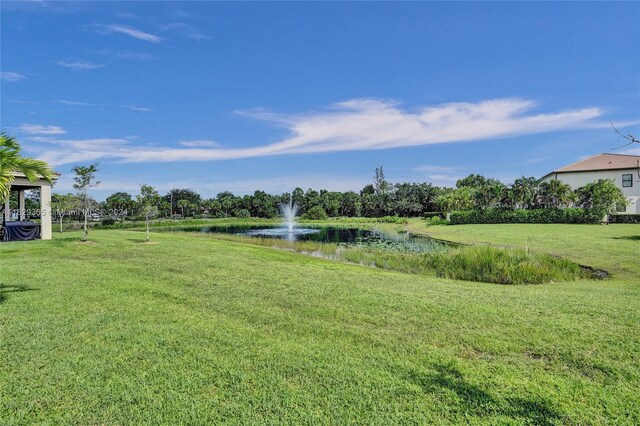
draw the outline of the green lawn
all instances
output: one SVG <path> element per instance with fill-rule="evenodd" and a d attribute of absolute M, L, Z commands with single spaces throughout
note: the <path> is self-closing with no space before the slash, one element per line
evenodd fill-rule
<path fill-rule="evenodd" d="M 408 227 L 445 239 L 506 245 L 528 244 L 536 250 L 558 253 L 578 262 L 612 271 L 612 279 L 532 286 L 506 286 L 455 281 L 383 271 L 196 234 L 153 234 L 154 245 L 140 243 L 143 234 L 130 231 L 93 231 L 90 236 L 95 244 L 79 244 L 79 233 L 56 235 L 53 241 L 0 244 L 0 424 L 186 424 L 245 423 L 332 424 L 357 423 L 392 424 L 640 424 L 640 265 L 640 227 L 636 225 L 587 226 L 503 225 L 423 227 L 422 221 L 412 221 Z"/>

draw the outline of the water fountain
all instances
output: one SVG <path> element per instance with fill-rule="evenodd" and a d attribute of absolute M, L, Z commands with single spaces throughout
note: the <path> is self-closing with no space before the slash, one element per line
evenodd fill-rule
<path fill-rule="evenodd" d="M 280 211 L 283 217 L 284 221 L 289 233 L 293 233 L 295 226 L 296 222 L 295 221 L 296 215 L 299 209 L 297 204 L 293 203 L 292 194 L 290 194 L 290 199 L 288 204 L 284 204 L 284 203 L 280 205 Z"/>
<path fill-rule="evenodd" d="M 312 234 L 320 232 L 320 229 L 302 228 L 296 227 L 296 216 L 300 208 L 293 201 L 291 193 L 290 195 L 289 203 L 283 203 L 279 206 L 283 221 L 282 226 L 278 228 L 272 228 L 253 230 L 245 232 L 244 235 L 276 237 L 289 240 L 290 241 L 296 241 L 300 235 Z"/>

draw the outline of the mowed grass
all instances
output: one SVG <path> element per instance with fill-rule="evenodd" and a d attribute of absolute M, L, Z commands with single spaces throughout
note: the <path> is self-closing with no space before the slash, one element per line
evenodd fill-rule
<path fill-rule="evenodd" d="M 153 234 L 154 245 L 141 243 L 142 235 L 134 231 L 93 231 L 93 244 L 79 244 L 79 233 L 56 235 L 53 241 L 0 244 L 0 424 L 214 424 L 218 423 L 323 424 L 632 424 L 640 424 L 640 332 L 640 272 L 633 272 L 633 258 L 624 253 L 640 244 L 636 239 L 620 239 L 621 244 L 609 244 L 608 235 L 590 236 L 592 254 L 586 255 L 570 236 L 558 236 L 555 248 L 575 261 L 611 257 L 594 266 L 615 266 L 615 259 L 622 259 L 611 280 L 527 286 L 508 286 L 456 281 L 366 268 L 263 247 L 190 234 Z M 497 244 L 502 229 L 485 225 Z M 512 230 L 506 233 L 505 244 L 515 244 Z M 627 228 L 619 234 L 633 237 L 636 228 Z M 457 227 L 437 227 L 451 233 Z M 468 239 L 480 239 L 478 231 Z M 542 234 L 547 224 L 536 229 Z"/>

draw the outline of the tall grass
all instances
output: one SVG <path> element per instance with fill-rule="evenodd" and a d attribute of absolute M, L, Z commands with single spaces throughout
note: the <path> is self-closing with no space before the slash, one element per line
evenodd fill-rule
<path fill-rule="evenodd" d="M 523 249 L 503 249 L 486 246 L 474 246 L 455 249 L 445 253 L 432 253 L 426 256 L 428 267 L 441 277 L 472 281 L 489 282 L 501 284 L 534 284 L 574 280 L 591 277 L 591 273 L 585 270 L 577 264 L 565 259 L 554 257 L 547 254 L 532 253 Z"/>
<path fill-rule="evenodd" d="M 264 246 L 318 256 L 340 261 L 405 273 L 436 276 L 444 278 L 470 281 L 517 285 L 524 284 L 538 284 L 594 278 L 593 274 L 574 262 L 542 253 L 533 253 L 528 250 L 511 248 L 499 248 L 487 246 L 462 246 L 446 249 L 441 248 L 425 253 L 386 248 L 382 246 L 368 245 L 353 245 L 307 241 L 293 242 L 279 239 L 248 237 L 229 234 L 203 234 L 197 231 L 199 235 L 224 240 Z"/>

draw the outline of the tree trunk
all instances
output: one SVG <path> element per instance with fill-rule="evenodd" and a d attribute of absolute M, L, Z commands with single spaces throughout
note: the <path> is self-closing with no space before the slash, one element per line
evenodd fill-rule
<path fill-rule="evenodd" d="M 83 236 L 82 241 L 87 241 L 88 237 L 88 223 L 87 225 L 88 220 L 87 213 L 88 215 L 87 210 L 85 210 L 84 219 Z"/>
<path fill-rule="evenodd" d="M 60 219 L 60 233 L 63 233 L 63 216 L 61 216 Z"/>
<path fill-rule="evenodd" d="M 150 241 L 149 226 L 149 220 L 147 217 L 146 224 L 146 242 L 148 242 Z"/>

